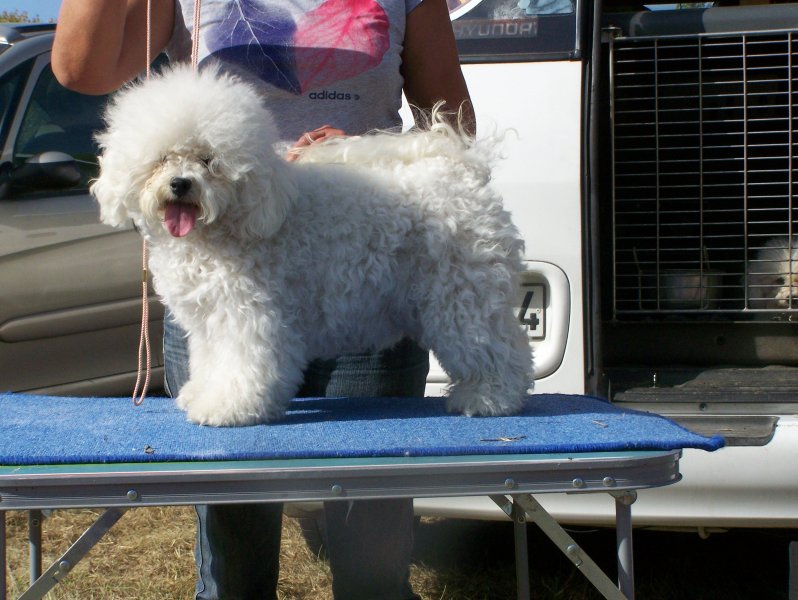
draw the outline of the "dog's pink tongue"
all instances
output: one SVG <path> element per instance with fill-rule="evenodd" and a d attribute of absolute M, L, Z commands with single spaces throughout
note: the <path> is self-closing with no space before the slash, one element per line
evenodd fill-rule
<path fill-rule="evenodd" d="M 190 204 L 175 202 L 166 205 L 165 220 L 165 224 L 170 234 L 175 237 L 182 237 L 188 234 L 194 227 L 196 221 L 198 208 L 197 206 Z"/>

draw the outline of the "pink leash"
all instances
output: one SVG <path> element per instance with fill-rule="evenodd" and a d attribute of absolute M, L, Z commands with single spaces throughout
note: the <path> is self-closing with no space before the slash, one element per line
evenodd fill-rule
<path fill-rule="evenodd" d="M 137 377 L 132 397 L 134 405 L 139 406 L 143 403 L 150 385 L 152 365 L 151 346 L 149 332 L 148 272 L 148 251 L 146 240 L 142 240 L 142 302 L 140 338 L 138 352 Z M 195 0 L 192 36 L 191 65 L 196 73 L 198 62 L 201 0 Z M 151 0 L 147 0 L 146 13 L 146 79 L 149 80 L 151 75 L 152 46 L 151 35 Z"/>

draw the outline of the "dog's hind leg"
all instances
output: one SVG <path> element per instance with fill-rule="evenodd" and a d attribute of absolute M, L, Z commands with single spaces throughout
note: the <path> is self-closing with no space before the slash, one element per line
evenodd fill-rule
<path fill-rule="evenodd" d="M 533 385 L 532 363 L 529 345 L 524 332 L 506 331 L 507 337 L 499 334 L 489 340 L 482 341 L 463 339 L 452 342 L 459 347 L 452 353 L 447 349 L 441 348 L 435 353 L 452 380 L 448 390 L 447 407 L 448 411 L 470 415 L 503 415 L 517 413 L 522 407 L 525 397 Z"/>
<path fill-rule="evenodd" d="M 472 301 L 478 294 L 465 294 L 459 299 L 456 292 L 450 297 L 451 305 L 435 310 L 435 315 L 427 315 L 424 327 L 425 346 L 430 347 L 451 379 L 447 401 L 448 411 L 470 415 L 503 415 L 516 413 L 522 408 L 525 397 L 533 385 L 533 371 L 531 349 L 526 335 L 515 318 L 511 305 L 501 305 L 492 308 Z"/>

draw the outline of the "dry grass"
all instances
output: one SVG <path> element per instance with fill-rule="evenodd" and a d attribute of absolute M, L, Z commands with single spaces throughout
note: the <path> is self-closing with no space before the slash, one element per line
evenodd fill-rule
<path fill-rule="evenodd" d="M 193 554 L 195 517 L 191 507 L 158 507 L 130 510 L 102 539 L 89 554 L 46 598 L 52 600 L 188 599 L 193 597 L 195 570 Z M 280 600 L 298 600 L 331 598 L 331 577 L 327 565 L 313 556 L 302 538 L 296 520 L 285 518 L 280 563 L 293 566 L 282 569 L 280 585 Z M 101 513 L 94 510 L 57 511 L 44 521 L 43 529 L 44 569 L 61 555 Z M 9 597 L 15 597 L 22 593 L 28 584 L 27 513 L 11 512 L 7 520 L 9 579 Z"/>
<path fill-rule="evenodd" d="M 160 507 L 131 510 L 117 523 L 89 554 L 46 598 L 52 600 L 188 599 L 193 597 L 195 574 L 193 551 L 195 524 L 193 509 L 189 507 Z M 443 538 L 453 533 L 442 521 L 426 520 L 418 532 L 426 550 L 411 568 L 411 578 L 414 588 L 426 600 L 483 600 L 514 597 L 514 567 L 511 559 L 497 563 L 487 547 L 476 554 L 487 559 L 487 565 L 457 565 L 461 553 L 442 547 Z M 327 600 L 332 598 L 330 572 L 326 562 L 317 558 L 309 549 L 303 538 L 297 521 L 287 516 L 284 520 L 279 589 L 279 600 Z M 44 569 L 62 554 L 101 513 L 95 510 L 56 511 L 43 522 Z M 9 512 L 7 518 L 9 578 L 9 598 L 18 597 L 28 586 L 27 512 Z M 438 564 L 426 566 L 425 559 Z"/>
<path fill-rule="evenodd" d="M 645 600 L 778 600 L 787 598 L 787 541 L 798 538 L 795 532 L 736 532 L 700 540 L 697 535 L 641 531 L 635 535 L 638 597 Z M 193 597 L 195 574 L 193 551 L 195 524 L 193 509 L 186 507 L 162 507 L 131 510 L 46 599 L 50 600 L 187 600 Z M 410 576 L 415 590 L 426 600 L 496 600 L 516 597 L 511 524 L 424 519 L 416 530 L 416 553 Z M 327 564 L 308 549 L 295 519 L 284 518 L 279 600 L 331 600 L 331 577 Z M 592 600 L 600 598 L 584 579 L 536 529 L 529 529 L 533 600 Z M 101 513 L 91 510 L 55 511 L 43 525 L 44 569 L 63 552 Z M 27 513 L 9 512 L 7 517 L 9 598 L 17 598 L 28 585 Z M 611 575 L 614 567 L 614 545 L 612 531 L 576 533 L 577 542 Z"/>
<path fill-rule="evenodd" d="M 183 507 L 129 510 L 123 517 L 47 598 L 69 600 L 98 600 L 190 598 L 194 578 L 193 545 L 194 517 L 191 509 Z M 88 510 L 56 511 L 43 523 L 43 555 L 44 569 L 61 555 L 99 515 L 100 511 Z M 10 512 L 7 522 L 9 577 L 8 587 L 12 598 L 26 590 L 28 577 L 27 514 L 20 512 Z"/>

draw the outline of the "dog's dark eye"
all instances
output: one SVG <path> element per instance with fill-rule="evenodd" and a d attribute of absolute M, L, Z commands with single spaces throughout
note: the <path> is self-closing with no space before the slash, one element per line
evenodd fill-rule
<path fill-rule="evenodd" d="M 205 157 L 201 157 L 200 160 L 202 163 L 206 168 L 210 168 L 211 163 L 212 161 L 212 157 L 206 156 Z"/>

